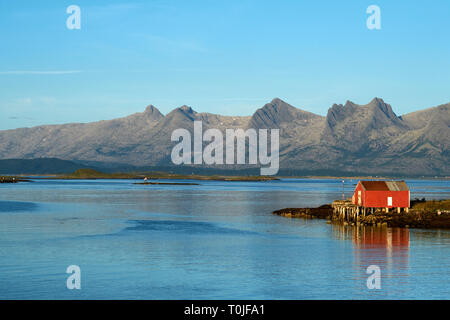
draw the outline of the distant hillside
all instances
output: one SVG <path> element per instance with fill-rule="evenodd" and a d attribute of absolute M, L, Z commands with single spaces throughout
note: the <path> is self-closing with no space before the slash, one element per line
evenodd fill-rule
<path fill-rule="evenodd" d="M 10 159 L 0 160 L 0 174 L 9 175 L 30 175 L 61 174 L 81 177 L 82 175 L 86 177 L 90 174 L 97 177 L 99 173 L 111 174 L 118 173 L 138 173 L 159 172 L 177 174 L 190 175 L 194 174 L 212 175 L 216 174 L 227 175 L 241 175 L 239 176 L 251 175 L 255 176 L 259 174 L 259 169 L 245 169 L 241 170 L 221 168 L 195 167 L 185 166 L 135 166 L 123 164 L 96 162 L 90 162 L 82 163 L 52 158 L 41 158 L 37 159 Z"/>
<path fill-rule="evenodd" d="M 191 171 L 230 172 L 236 170 L 255 172 L 255 166 L 215 166 L 196 168 L 171 166 L 170 155 L 175 142 L 170 141 L 171 134 L 175 129 L 184 128 L 192 132 L 194 120 L 203 121 L 203 129 L 214 128 L 224 131 L 229 128 L 280 129 L 280 173 L 323 175 L 379 175 L 412 176 L 450 176 L 450 103 L 397 117 L 390 105 L 377 97 L 364 106 L 348 101 L 344 104 L 335 104 L 330 108 L 326 117 L 296 108 L 276 97 L 256 111 L 252 116 L 244 117 L 223 116 L 207 113 L 199 113 L 187 106 L 178 107 L 164 116 L 151 104 L 144 112 L 118 119 L 82 124 L 55 125 L 0 131 L 0 159 L 58 158 L 69 161 L 36 159 L 37 162 L 0 162 L 0 173 L 21 173 L 25 166 L 37 173 L 46 173 L 44 162 L 56 173 L 69 173 L 81 168 L 108 168 L 108 171 L 130 171 L 137 168 L 164 168 L 171 170 L 187 172 Z M 18 172 L 10 172 L 11 168 Z"/>
<path fill-rule="evenodd" d="M 25 174 L 60 174 L 69 173 L 82 168 L 86 168 L 88 167 L 78 163 L 70 161 L 53 158 L 41 158 L 39 159 L 12 159 L 0 160 L 0 174 L 18 174 L 16 175 Z"/>

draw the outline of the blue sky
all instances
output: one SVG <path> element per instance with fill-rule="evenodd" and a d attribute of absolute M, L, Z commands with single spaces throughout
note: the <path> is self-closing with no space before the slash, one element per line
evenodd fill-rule
<path fill-rule="evenodd" d="M 398 115 L 450 102 L 450 0 L 420 1 L 407 0 L 291 1 L 235 0 L 219 1 L 93 1 L 45 1 L 0 0 L 0 129 L 68 122 L 85 122 L 119 117 L 144 110 L 146 105 L 153 104 L 164 114 L 186 103 L 197 111 L 234 115 L 249 115 L 274 97 L 278 97 L 299 108 L 324 115 L 333 103 L 344 103 L 347 99 L 364 105 L 376 96 L 391 104 Z M 73 3 L 81 8 L 81 30 L 66 29 L 66 8 Z M 381 30 L 368 30 L 366 8 L 373 3 L 381 8 Z"/>

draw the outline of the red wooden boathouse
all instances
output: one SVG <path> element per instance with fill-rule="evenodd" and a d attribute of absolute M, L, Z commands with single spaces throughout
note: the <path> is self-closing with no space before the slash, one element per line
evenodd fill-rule
<path fill-rule="evenodd" d="M 358 207 L 369 208 L 386 208 L 386 212 L 391 208 L 397 208 L 398 213 L 403 207 L 407 212 L 410 205 L 410 192 L 408 187 L 404 181 L 359 181 L 356 187 L 352 199 L 352 203 Z"/>

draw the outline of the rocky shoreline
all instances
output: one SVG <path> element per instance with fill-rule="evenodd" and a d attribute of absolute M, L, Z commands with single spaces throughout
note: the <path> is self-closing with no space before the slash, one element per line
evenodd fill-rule
<path fill-rule="evenodd" d="M 278 210 L 272 212 L 273 214 L 282 216 L 290 218 L 314 218 L 331 220 L 331 218 L 333 211 L 331 205 L 323 205 L 316 208 L 286 208 Z"/>
<path fill-rule="evenodd" d="M 30 180 L 18 177 L 2 176 L 0 178 L 0 183 L 10 183 L 27 182 L 31 182 Z"/>
<path fill-rule="evenodd" d="M 361 216 L 355 221 L 341 221 L 338 216 L 333 214 L 333 208 L 329 204 L 314 208 L 287 208 L 274 211 L 273 214 L 289 218 L 324 219 L 331 222 L 341 223 L 345 225 L 358 225 L 412 228 L 441 228 L 446 229 L 450 228 L 450 211 L 449 207 L 450 200 L 442 201 L 419 201 L 413 204 L 410 212 L 394 213 L 392 212 L 388 213 L 378 210 L 371 214 L 365 216 Z"/>

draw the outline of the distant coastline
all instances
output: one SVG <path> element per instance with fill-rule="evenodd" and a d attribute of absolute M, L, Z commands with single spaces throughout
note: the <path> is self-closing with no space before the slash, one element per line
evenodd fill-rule
<path fill-rule="evenodd" d="M 188 166 L 148 166 L 138 167 L 125 164 L 113 163 L 84 162 L 65 160 L 54 158 L 38 158 L 36 159 L 0 159 L 0 175 L 7 176 L 53 176 L 68 175 L 79 169 L 91 169 L 108 174 L 115 173 L 123 173 L 125 178 L 136 173 L 141 173 L 158 172 L 174 176 L 182 176 L 188 179 L 192 176 L 207 176 L 238 177 L 259 176 L 259 168 L 245 168 L 241 169 L 233 168 L 228 169 L 220 168 Z M 378 175 L 361 172 L 353 172 L 310 171 L 305 169 L 292 170 L 292 169 L 281 168 L 275 178 L 327 179 L 343 179 L 347 180 L 356 179 L 434 179 L 449 180 L 450 176 L 446 175 L 437 176 L 386 174 Z"/>
<path fill-rule="evenodd" d="M 161 179 L 174 180 L 203 180 L 226 181 L 269 181 L 278 180 L 277 178 L 268 176 L 227 176 L 213 175 L 209 176 L 199 175 L 184 175 L 161 172 L 133 173 L 105 173 L 97 171 L 93 169 L 78 169 L 74 173 L 66 175 L 55 175 L 51 177 L 45 177 L 40 179 L 78 180 L 83 179 L 83 180 L 108 179 L 121 179 L 144 180 L 150 182 L 145 182 L 142 184 L 164 184 L 162 183 L 153 183 L 148 180 L 157 180 Z"/>

